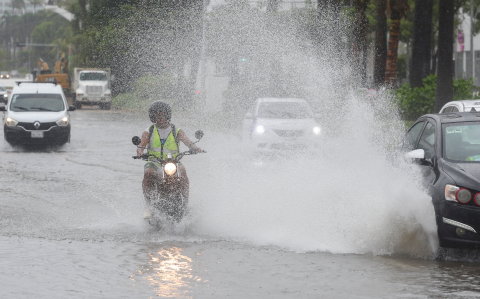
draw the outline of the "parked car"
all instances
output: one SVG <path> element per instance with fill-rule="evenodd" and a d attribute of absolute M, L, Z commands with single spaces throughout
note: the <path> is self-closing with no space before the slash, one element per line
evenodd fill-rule
<path fill-rule="evenodd" d="M 258 151 L 264 151 L 269 152 L 283 150 L 302 150 L 311 149 L 319 145 L 321 132 L 321 128 L 315 118 L 312 110 L 308 103 L 302 99 L 288 98 L 259 98 L 245 115 L 243 122 L 242 134 L 244 145 L 248 148 Z"/>
<path fill-rule="evenodd" d="M 439 113 L 461 112 L 471 112 L 480 111 L 480 99 L 478 100 L 471 100 L 453 101 L 449 102 L 442 107 Z"/>
<path fill-rule="evenodd" d="M 461 112 L 457 113 L 435 114 L 424 115 L 417 120 L 407 132 L 403 148 L 407 151 L 406 157 L 411 158 L 420 165 L 425 184 L 431 196 L 436 218 L 438 236 L 441 247 L 452 248 L 471 248 L 480 249 L 480 112 Z"/>
<path fill-rule="evenodd" d="M 7 73 L 9 72 L 3 71 L 1 72 L 0 73 L 0 79 L 9 79 L 10 77 L 11 76 Z"/>
<path fill-rule="evenodd" d="M 18 71 L 16 70 L 12 70 L 10 73 L 10 77 L 13 78 L 20 78 L 20 75 Z"/>
<path fill-rule="evenodd" d="M 7 90 L 5 86 L 0 86 L 0 102 L 2 102 L 6 104 L 8 100 L 9 91 Z"/>
<path fill-rule="evenodd" d="M 62 145 L 70 141 L 70 136 L 71 124 L 69 112 L 75 110 L 74 106 L 68 107 L 66 99 L 61 86 L 54 83 L 19 82 L 15 85 L 9 98 L 6 106 L 0 106 L 0 111 L 5 111 L 3 120 L 4 126 L 4 137 L 6 141 L 12 145 L 23 144 L 51 144 Z"/>

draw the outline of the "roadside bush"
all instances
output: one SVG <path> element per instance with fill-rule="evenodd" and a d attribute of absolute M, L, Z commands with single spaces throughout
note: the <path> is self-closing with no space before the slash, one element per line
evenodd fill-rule
<path fill-rule="evenodd" d="M 404 84 L 395 91 L 397 100 L 404 119 L 409 120 L 414 120 L 422 115 L 433 112 L 436 88 L 436 75 L 430 75 L 422 80 L 424 86 L 421 88 L 416 87 L 412 89 L 408 83 Z M 454 79 L 453 84 L 453 100 L 458 100 L 473 99 L 473 91 L 475 87 L 473 84 L 473 79 L 466 80 L 462 79 Z"/>

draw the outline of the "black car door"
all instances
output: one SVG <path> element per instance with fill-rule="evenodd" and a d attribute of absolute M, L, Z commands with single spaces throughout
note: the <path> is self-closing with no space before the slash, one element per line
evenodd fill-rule
<path fill-rule="evenodd" d="M 424 127 L 416 145 L 415 149 L 423 149 L 425 152 L 425 159 L 420 163 L 421 167 L 421 172 L 424 178 L 425 185 L 429 187 L 432 186 L 435 181 L 436 175 L 434 171 L 434 165 L 436 162 L 435 160 L 437 156 L 436 151 L 436 125 L 434 121 L 429 118 Z"/>

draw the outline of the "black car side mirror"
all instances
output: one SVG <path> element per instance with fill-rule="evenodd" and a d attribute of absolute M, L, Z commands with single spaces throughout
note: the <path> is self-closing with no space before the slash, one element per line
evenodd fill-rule
<path fill-rule="evenodd" d="M 199 130 L 195 132 L 195 138 L 199 140 L 204 136 L 204 134 L 202 130 Z"/>
<path fill-rule="evenodd" d="M 419 163 L 422 165 L 427 166 L 434 167 L 434 160 L 433 158 L 431 159 L 419 159 Z"/>
<path fill-rule="evenodd" d="M 70 105 L 68 109 L 68 111 L 75 111 L 76 109 L 76 107 L 74 105 Z"/>
<path fill-rule="evenodd" d="M 137 136 L 134 136 L 132 139 L 132 143 L 137 146 L 141 143 L 141 138 Z"/>

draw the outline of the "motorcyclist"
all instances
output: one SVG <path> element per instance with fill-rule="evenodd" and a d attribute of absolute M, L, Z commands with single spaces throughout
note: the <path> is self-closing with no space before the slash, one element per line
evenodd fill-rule
<path fill-rule="evenodd" d="M 172 113 L 170 105 L 161 101 L 154 101 L 149 108 L 149 117 L 153 125 L 148 128 L 143 132 L 140 145 L 137 149 L 137 156 L 141 156 L 146 148 L 149 154 L 161 157 L 161 148 L 163 144 L 163 160 L 171 153 L 174 158 L 179 152 L 179 141 L 182 141 L 189 149 L 198 152 L 203 151 L 193 143 L 186 135 L 182 129 L 175 128 L 170 122 Z M 143 191 L 147 206 L 143 216 L 146 219 L 151 217 L 150 207 L 152 202 L 152 196 L 155 196 L 155 180 L 158 179 L 158 166 L 152 162 L 147 162 L 144 167 L 144 178 L 142 184 Z M 189 183 L 185 167 L 179 163 L 177 171 L 179 171 L 181 176 L 180 183 L 184 197 L 188 202 L 188 197 Z"/>

